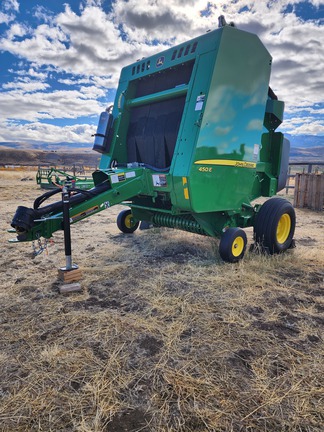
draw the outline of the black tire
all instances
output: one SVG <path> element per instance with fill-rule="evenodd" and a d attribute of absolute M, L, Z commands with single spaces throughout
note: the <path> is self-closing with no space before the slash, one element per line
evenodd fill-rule
<path fill-rule="evenodd" d="M 247 244 L 247 238 L 246 234 L 243 229 L 239 228 L 228 228 L 223 234 L 220 241 L 219 250 L 220 255 L 222 259 L 226 262 L 233 263 L 237 262 L 242 259 L 245 253 L 246 248 Z"/>
<path fill-rule="evenodd" d="M 295 230 L 296 218 L 293 206 L 286 200 L 282 198 L 271 198 L 262 205 L 256 217 L 254 228 L 254 238 L 257 244 L 266 249 L 271 254 L 275 254 L 284 252 L 291 246 Z"/>
<path fill-rule="evenodd" d="M 134 222 L 131 210 L 127 209 L 129 210 L 124 210 L 120 212 L 117 218 L 117 225 L 119 229 L 121 232 L 129 234 L 134 232 L 138 227 L 139 226 L 139 222 Z"/>

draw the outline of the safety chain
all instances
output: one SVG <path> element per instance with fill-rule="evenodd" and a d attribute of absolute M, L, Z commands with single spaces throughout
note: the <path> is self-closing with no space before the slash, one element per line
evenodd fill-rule
<path fill-rule="evenodd" d="M 32 241 L 33 254 L 34 256 L 35 257 L 39 255 L 43 252 L 45 251 L 48 256 L 48 244 L 49 240 L 45 238 L 44 241 L 44 243 L 42 243 L 40 236 L 37 236 L 37 244 L 36 246 L 35 241 Z"/>

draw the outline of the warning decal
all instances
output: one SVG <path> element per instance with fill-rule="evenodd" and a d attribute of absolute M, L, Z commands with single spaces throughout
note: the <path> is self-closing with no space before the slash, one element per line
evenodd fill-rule
<path fill-rule="evenodd" d="M 114 184 L 115 183 L 121 182 L 126 180 L 126 178 L 125 173 L 117 173 L 119 174 L 115 174 L 110 176 L 111 182 L 112 183 Z"/>
<path fill-rule="evenodd" d="M 200 111 L 202 110 L 205 98 L 205 94 L 201 94 L 203 95 L 199 95 L 196 100 L 195 111 Z"/>
<path fill-rule="evenodd" d="M 73 223 L 74 223 L 98 211 L 99 209 L 99 207 L 98 206 L 94 206 L 82 212 L 77 214 L 70 218 L 70 222 Z"/>
<path fill-rule="evenodd" d="M 152 175 L 153 183 L 154 186 L 157 187 L 167 187 L 167 182 L 166 175 L 160 174 L 155 174 L 157 175 Z"/>

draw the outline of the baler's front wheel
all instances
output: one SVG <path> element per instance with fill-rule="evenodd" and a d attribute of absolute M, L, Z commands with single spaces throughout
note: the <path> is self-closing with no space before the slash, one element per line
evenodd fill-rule
<path fill-rule="evenodd" d="M 254 227 L 254 237 L 256 242 L 268 250 L 270 254 L 274 254 L 283 252 L 290 248 L 292 242 L 295 229 L 296 218 L 293 206 L 286 200 L 282 198 L 272 198 L 265 202 L 261 207 L 257 215 Z"/>
<path fill-rule="evenodd" d="M 220 241 L 219 250 L 220 255 L 222 259 L 226 262 L 233 263 L 237 262 L 242 259 L 245 253 L 247 242 L 247 238 L 246 234 L 243 229 L 237 228 L 228 228 L 223 234 Z"/>
<path fill-rule="evenodd" d="M 120 231 L 124 233 L 128 233 L 128 234 L 132 233 L 138 228 L 139 224 L 139 222 L 135 222 L 133 218 L 133 216 L 131 210 L 124 210 L 119 213 L 119 214 L 117 218 L 117 225 Z"/>

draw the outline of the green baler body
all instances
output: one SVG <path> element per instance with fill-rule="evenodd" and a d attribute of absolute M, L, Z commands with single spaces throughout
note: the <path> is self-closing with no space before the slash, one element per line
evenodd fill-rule
<path fill-rule="evenodd" d="M 202 223 L 202 219 L 212 219 L 210 213 L 225 212 L 241 213 L 243 203 L 248 204 L 257 197 L 274 195 L 277 190 L 276 172 L 271 165 L 272 161 L 266 160 L 267 164 L 261 164 L 262 134 L 269 135 L 263 124 L 266 112 L 271 65 L 271 56 L 256 35 L 226 26 L 164 52 L 130 65 L 122 70 L 113 111 L 114 123 L 114 133 L 108 154 L 102 156 L 100 169 L 107 170 L 114 159 L 120 163 L 148 161 L 165 169 L 165 159 L 159 157 L 160 153 L 170 152 L 165 142 L 167 138 L 163 132 L 164 124 L 173 118 L 179 123 L 174 126 L 176 137 L 169 155 L 170 168 L 167 174 L 161 174 L 161 182 L 155 182 L 152 174 L 152 194 L 163 196 L 165 201 L 170 201 L 170 214 L 189 212 Z M 138 134 L 141 140 L 145 137 L 146 143 L 134 154 L 138 157 L 132 160 L 129 154 L 129 130 L 133 125 L 133 116 L 142 129 Z M 135 215 L 137 206 L 141 207 L 141 198 L 133 197 Z M 219 231 L 220 226 L 214 217 L 214 230 Z M 159 210 L 152 201 L 152 211 Z M 165 106 L 168 110 L 168 116 L 164 116 Z M 144 218 L 143 209 L 138 218 Z M 143 110 L 139 115 L 133 110 Z M 133 138 L 136 142 L 136 131 Z M 271 101 L 280 105 L 279 101 Z M 155 115 L 160 110 L 161 115 Z M 145 219 L 151 219 L 149 214 Z"/>
<path fill-rule="evenodd" d="M 273 196 L 278 190 L 278 185 L 284 176 L 285 166 L 282 155 L 287 153 L 287 144 L 282 134 L 274 131 L 282 120 L 284 103 L 269 96 L 269 83 L 272 58 L 257 36 L 230 26 L 224 26 L 180 45 L 127 66 L 122 70 L 111 117 L 111 125 L 104 135 L 104 143 L 99 151 L 102 155 L 98 172 L 93 175 L 95 187 L 104 181 L 110 185 L 108 189 L 85 201 L 71 206 L 70 214 L 72 223 L 122 201 L 131 207 L 134 220 L 150 221 L 155 224 L 178 228 L 218 237 L 230 226 L 252 226 L 258 209 L 250 203 L 259 196 Z M 31 240 L 41 235 L 47 237 L 62 227 L 61 213 L 50 210 L 43 221 L 38 221 L 21 240 Z"/>

